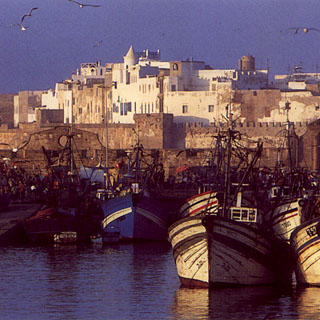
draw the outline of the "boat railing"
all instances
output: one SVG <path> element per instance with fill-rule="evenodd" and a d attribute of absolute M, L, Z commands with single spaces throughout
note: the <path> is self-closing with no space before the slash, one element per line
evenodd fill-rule
<path fill-rule="evenodd" d="M 256 208 L 244 207 L 232 207 L 230 208 L 231 218 L 233 220 L 243 222 L 257 222 L 257 210 Z"/>

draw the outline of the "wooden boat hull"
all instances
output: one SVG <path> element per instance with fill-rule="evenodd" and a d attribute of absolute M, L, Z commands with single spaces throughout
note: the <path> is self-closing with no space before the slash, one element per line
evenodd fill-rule
<path fill-rule="evenodd" d="M 243 222 L 238 222 L 218 216 L 208 216 L 203 218 L 203 222 L 206 228 L 208 237 L 209 263 L 209 282 L 210 286 L 262 285 L 269 284 L 276 282 L 276 275 L 272 257 L 272 243 L 265 233 Z"/>
<path fill-rule="evenodd" d="M 24 230 L 27 237 L 27 241 L 31 243 L 50 244 L 54 243 L 65 244 L 74 243 L 79 240 L 79 233 L 78 235 L 79 224 L 75 216 L 70 214 L 59 213 L 56 208 L 49 207 L 47 208 L 41 209 L 33 216 L 25 220 L 23 223 Z"/>
<path fill-rule="evenodd" d="M 173 249 L 173 254 L 179 278 L 182 285 L 189 287 L 209 287 L 208 266 L 208 251 L 205 226 L 203 226 L 201 217 L 187 217 L 176 222 L 168 228 L 169 239 Z"/>
<path fill-rule="evenodd" d="M 170 213 L 159 201 L 140 195 L 123 195 L 110 200 L 101 201 L 101 206 L 104 216 L 102 223 L 102 228 L 103 232 L 110 232 L 115 229 L 120 231 L 120 240 L 125 240 L 129 241 L 138 240 L 167 240 L 167 232 L 169 224 L 171 218 Z"/>
<path fill-rule="evenodd" d="M 274 233 L 277 238 L 289 243 L 291 234 L 295 229 L 297 227 L 301 225 L 302 213 L 302 209 L 301 198 L 281 204 L 274 209 L 272 216 L 272 228 Z"/>
<path fill-rule="evenodd" d="M 320 286 L 320 223 L 320 217 L 311 220 L 304 223 L 295 229 L 291 235 L 290 242 L 292 248 L 295 254 L 295 267 L 296 277 L 297 283 L 303 285 Z"/>
<path fill-rule="evenodd" d="M 185 204 L 183 204 L 179 211 L 180 218 L 181 217 L 194 216 L 199 215 L 205 212 L 209 213 L 213 213 L 217 212 L 218 208 L 218 201 L 216 197 L 216 192 L 208 191 L 207 192 L 199 193 L 188 199 L 187 199 Z"/>

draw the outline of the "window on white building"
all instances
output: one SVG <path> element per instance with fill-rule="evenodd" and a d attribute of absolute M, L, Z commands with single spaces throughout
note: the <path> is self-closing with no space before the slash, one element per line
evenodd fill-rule
<path fill-rule="evenodd" d="M 187 105 L 183 105 L 182 108 L 182 113 L 188 113 L 188 106 Z"/>
<path fill-rule="evenodd" d="M 208 105 L 208 112 L 214 112 L 214 105 Z"/>
<path fill-rule="evenodd" d="M 174 85 L 171 85 L 171 91 L 176 91 L 176 85 L 172 84 Z"/>

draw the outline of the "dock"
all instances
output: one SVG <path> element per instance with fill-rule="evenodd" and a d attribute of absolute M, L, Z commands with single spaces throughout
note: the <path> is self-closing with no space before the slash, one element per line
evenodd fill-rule
<path fill-rule="evenodd" d="M 23 238 L 24 234 L 22 224 L 23 221 L 33 215 L 38 211 L 41 206 L 40 204 L 29 204 L 17 203 L 13 203 L 4 211 L 0 211 L 0 246 L 10 245 L 23 243 Z"/>

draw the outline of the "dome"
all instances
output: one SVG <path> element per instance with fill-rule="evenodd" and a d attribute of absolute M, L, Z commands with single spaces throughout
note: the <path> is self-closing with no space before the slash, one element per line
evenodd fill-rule
<path fill-rule="evenodd" d="M 134 50 L 132 45 L 131 45 L 127 53 L 124 57 L 124 64 L 127 66 L 132 66 L 136 64 L 137 62 L 137 58 Z"/>

